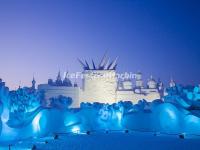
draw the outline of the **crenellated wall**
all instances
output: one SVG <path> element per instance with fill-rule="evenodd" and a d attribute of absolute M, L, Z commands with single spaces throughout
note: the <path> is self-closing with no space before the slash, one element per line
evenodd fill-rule
<path fill-rule="evenodd" d="M 133 101 L 131 102 L 136 103 L 140 100 L 144 99 L 150 102 L 156 99 L 160 99 L 161 97 L 158 89 L 154 88 L 134 87 L 131 80 L 123 81 L 122 87 L 119 87 L 118 82 L 116 71 L 117 70 L 83 70 L 83 75 L 82 88 L 78 87 L 70 86 L 63 86 L 44 84 L 39 85 L 37 89 L 42 90 L 45 92 L 45 105 L 50 105 L 49 98 L 54 97 L 56 97 L 62 95 L 67 97 L 71 97 L 74 103 L 70 106 L 73 107 L 79 107 L 81 102 L 86 102 L 93 103 L 95 102 L 112 104 L 121 101 Z"/>

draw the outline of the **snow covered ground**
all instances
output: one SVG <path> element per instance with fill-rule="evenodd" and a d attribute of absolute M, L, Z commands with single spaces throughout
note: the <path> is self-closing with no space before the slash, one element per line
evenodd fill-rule
<path fill-rule="evenodd" d="M 58 134 L 58 139 L 54 139 L 53 136 L 37 139 L 31 139 L 24 141 L 19 142 L 11 147 L 11 150 L 26 150 L 30 149 L 35 145 L 37 150 L 138 150 L 136 149 L 145 150 L 153 150 L 157 149 L 162 150 L 199 150 L 200 140 L 200 136 L 194 136 L 188 135 L 183 139 L 178 136 L 180 135 L 170 135 L 158 133 L 157 134 L 150 132 L 140 132 L 132 131 L 127 133 L 120 131 L 114 131 L 106 133 L 107 132 L 101 132 L 91 132 L 89 135 L 85 134 Z M 8 147 L 0 147 L 1 150 L 8 150 Z"/>

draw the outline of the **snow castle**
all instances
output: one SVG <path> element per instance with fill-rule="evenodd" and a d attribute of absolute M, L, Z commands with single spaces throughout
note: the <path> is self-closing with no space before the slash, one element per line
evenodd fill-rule
<path fill-rule="evenodd" d="M 163 94 L 163 86 L 162 82 L 157 83 L 152 76 L 148 81 L 146 86 L 144 85 L 141 72 L 139 72 L 134 75 L 135 83 L 133 84 L 132 80 L 128 79 L 120 80 L 117 77 L 116 66 L 117 68 L 117 58 L 110 63 L 109 59 L 105 54 L 98 66 L 94 62 L 92 59 L 92 68 L 86 60 L 84 64 L 84 61 L 78 60 L 83 68 L 83 72 L 82 87 L 80 87 L 75 83 L 73 84 L 67 76 L 62 80 L 60 73 L 59 71 L 56 81 L 54 81 L 51 79 L 48 80 L 48 84 L 42 84 L 38 85 L 38 89 L 45 92 L 45 105 L 51 104 L 49 101 L 51 97 L 56 97 L 61 95 L 72 98 L 73 100 L 71 107 L 79 107 L 82 102 L 96 103 L 95 102 L 112 104 L 121 101 L 131 101 L 136 104 L 140 100 L 144 99 L 148 101 L 152 101 L 156 99 L 160 99 Z"/>

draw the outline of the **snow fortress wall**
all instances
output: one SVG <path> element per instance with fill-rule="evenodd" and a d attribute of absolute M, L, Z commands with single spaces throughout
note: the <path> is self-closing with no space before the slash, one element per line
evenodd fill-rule
<path fill-rule="evenodd" d="M 45 103 L 44 103 L 47 107 L 50 103 L 49 99 L 53 97 L 57 97 L 61 95 L 63 96 L 70 97 L 74 100 L 73 101 L 71 107 L 74 108 L 79 107 L 79 97 L 81 92 L 79 91 L 81 90 L 80 87 L 74 87 L 58 86 L 53 86 L 46 84 L 42 84 L 38 86 L 39 91 L 40 90 L 43 90 L 45 93 Z"/>
<path fill-rule="evenodd" d="M 61 95 L 72 98 L 73 102 L 71 106 L 72 108 L 79 107 L 81 102 L 86 102 L 93 103 L 95 102 L 112 104 L 121 101 L 132 101 L 133 103 L 137 103 L 140 100 L 144 99 L 150 102 L 156 99 L 160 99 L 160 94 L 157 88 L 152 89 L 148 88 L 134 89 L 131 82 L 127 82 L 128 88 L 125 86 L 126 88 L 119 89 L 118 86 L 118 81 L 115 70 L 84 70 L 83 73 L 84 78 L 83 76 L 82 88 L 78 87 L 70 86 L 72 87 L 60 86 L 54 86 L 46 84 L 42 84 L 38 86 L 38 90 L 43 90 L 45 93 L 45 105 L 46 105 L 50 104 L 49 99 L 49 98 L 54 97 Z"/>

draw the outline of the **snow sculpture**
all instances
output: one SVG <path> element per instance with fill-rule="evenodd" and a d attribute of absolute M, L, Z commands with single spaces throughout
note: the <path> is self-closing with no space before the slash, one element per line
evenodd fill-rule
<path fill-rule="evenodd" d="M 72 103 L 72 98 L 70 97 L 66 97 L 61 95 L 57 97 L 54 97 L 50 98 L 50 102 L 51 102 L 50 106 L 52 107 L 61 109 L 66 108 L 67 109 Z"/>
<path fill-rule="evenodd" d="M 19 89 L 15 91 L 11 91 L 9 94 L 10 106 L 9 106 L 10 111 L 8 123 L 11 126 L 20 126 L 20 125 L 25 123 L 32 114 L 34 114 L 33 112 L 39 108 L 40 107 L 40 103 L 44 96 L 44 94 L 35 90 L 31 88 L 19 88 Z"/>
<path fill-rule="evenodd" d="M 193 87 L 191 86 L 184 87 L 180 85 L 176 85 L 171 87 L 166 90 L 168 94 L 162 99 L 155 100 L 152 102 L 148 102 L 145 100 L 140 100 L 136 105 L 128 101 L 111 104 L 104 104 L 96 102 L 92 104 L 90 103 L 81 103 L 81 107 L 77 109 L 68 108 L 72 102 L 72 98 L 61 96 L 51 98 L 51 107 L 45 108 L 41 106 L 40 102 L 44 93 L 37 92 L 34 88 L 19 88 L 18 90 L 9 92 L 9 90 L 0 79 L 0 116 L 1 114 L 0 123 L 0 144 L 10 144 L 13 142 L 31 137 L 37 137 L 44 136 L 48 134 L 68 132 L 77 133 L 86 132 L 96 130 L 127 130 L 125 129 L 133 130 L 159 132 L 171 133 L 200 134 L 200 87 L 198 86 Z"/>
<path fill-rule="evenodd" d="M 43 98 L 44 95 L 40 92 L 36 92 L 36 91 L 29 88 L 19 88 L 19 89 L 15 91 L 11 91 L 10 94 L 10 112 L 13 113 L 23 113 L 30 112 L 34 110 L 40 106 L 40 103 Z"/>
<path fill-rule="evenodd" d="M 196 109 L 200 108 L 200 88 L 199 86 L 191 87 L 193 86 L 184 87 L 180 85 L 178 85 L 167 89 L 167 91 L 168 95 L 164 98 L 165 102 L 167 102 L 174 103 L 172 104 L 179 106 L 177 107 L 182 107 L 186 109 Z"/>
<path fill-rule="evenodd" d="M 99 111 L 100 119 L 104 121 L 108 121 L 111 117 L 112 116 L 111 111 L 110 112 L 108 108 L 109 104 L 108 106 L 107 104 L 103 106 Z"/>

